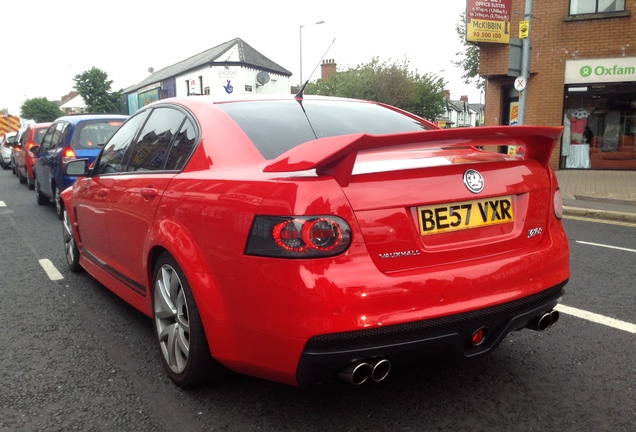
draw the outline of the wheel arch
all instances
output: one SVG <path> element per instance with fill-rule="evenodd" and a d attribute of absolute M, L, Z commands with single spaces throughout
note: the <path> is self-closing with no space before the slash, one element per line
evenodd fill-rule
<path fill-rule="evenodd" d="M 164 252 L 172 256 L 181 268 L 187 279 L 203 321 L 204 329 L 208 335 L 207 321 L 212 320 L 217 321 L 225 319 L 225 309 L 222 296 L 214 269 L 210 268 L 203 250 L 201 250 L 188 231 L 171 220 L 164 220 L 155 225 L 151 239 L 152 246 L 148 249 L 146 265 L 148 280 L 149 298 L 151 309 L 154 295 L 154 274 L 157 261 Z M 208 338 L 209 343 L 213 342 Z"/>

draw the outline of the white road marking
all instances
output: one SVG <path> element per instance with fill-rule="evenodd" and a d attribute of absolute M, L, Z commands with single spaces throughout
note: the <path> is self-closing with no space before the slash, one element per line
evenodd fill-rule
<path fill-rule="evenodd" d="M 594 246 L 602 247 L 619 250 L 636 253 L 636 249 L 632 249 L 607 245 L 589 242 L 581 241 L 576 241 L 576 243 Z"/>
<path fill-rule="evenodd" d="M 48 259 L 43 259 L 39 260 L 39 262 L 42 267 L 52 281 L 59 280 L 63 279 L 64 278 L 62 274 L 56 269 L 52 262 Z"/>
<path fill-rule="evenodd" d="M 5 205 L 4 201 L 0 201 L 0 207 L 6 207 L 6 203 Z"/>
<path fill-rule="evenodd" d="M 623 226 L 632 227 L 636 227 L 635 223 L 628 222 L 624 222 L 612 220 L 598 219 L 568 215 L 564 215 L 563 218 L 565 219 L 569 219 L 590 222 L 608 224 Z"/>
<path fill-rule="evenodd" d="M 608 317 L 583 310 L 559 304 L 554 308 L 560 312 L 597 323 L 621 330 L 636 334 L 636 324 L 632 324 L 627 322 Z"/>

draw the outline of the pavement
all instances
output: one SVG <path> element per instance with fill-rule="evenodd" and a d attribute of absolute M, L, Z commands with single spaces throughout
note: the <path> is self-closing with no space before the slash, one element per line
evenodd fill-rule
<path fill-rule="evenodd" d="M 636 223 L 636 171 L 593 170 L 587 169 L 561 169 L 556 172 L 563 198 L 564 214 L 572 216 L 590 217 L 625 222 Z"/>

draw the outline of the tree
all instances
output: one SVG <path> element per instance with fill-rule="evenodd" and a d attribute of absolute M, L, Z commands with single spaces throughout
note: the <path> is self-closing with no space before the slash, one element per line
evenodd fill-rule
<path fill-rule="evenodd" d="M 3 108 L 1 109 L 0 110 L 0 114 L 7 115 L 9 115 L 9 111 L 8 108 Z"/>
<path fill-rule="evenodd" d="M 465 72 L 462 76 L 465 84 L 470 84 L 474 81 L 477 88 L 482 90 L 485 86 L 485 80 L 479 76 L 480 56 L 480 51 L 479 46 L 468 42 L 466 39 L 466 15 L 464 11 L 460 16 L 460 22 L 455 25 L 455 29 L 466 50 L 455 53 L 461 59 L 451 62 L 456 66 L 460 67 Z"/>
<path fill-rule="evenodd" d="M 86 112 L 91 113 L 118 113 L 122 112 L 121 99 L 123 91 L 111 92 L 111 86 L 113 81 L 108 79 L 107 73 L 95 67 L 89 70 L 75 76 L 73 79 L 76 83 L 74 87 L 83 99 L 86 105 Z"/>
<path fill-rule="evenodd" d="M 319 79 L 315 82 L 308 84 L 305 90 L 306 94 L 355 98 L 376 101 L 407 110 L 431 120 L 435 120 L 445 109 L 444 81 L 428 74 L 422 75 L 410 71 L 410 64 L 408 59 L 398 62 L 381 61 L 376 57 L 368 63 L 359 65 L 351 69 L 334 74 L 325 79 Z"/>
<path fill-rule="evenodd" d="M 46 122 L 51 122 L 65 114 L 63 112 L 54 101 L 50 101 L 45 97 L 27 99 L 22 105 L 20 109 L 20 113 L 23 118 L 32 119 L 37 123 Z"/>
<path fill-rule="evenodd" d="M 446 84 L 443 79 L 433 74 L 426 74 L 422 76 L 416 75 L 414 92 L 412 96 L 412 104 L 407 110 L 431 121 L 435 121 L 446 109 L 446 98 L 444 90 Z"/>

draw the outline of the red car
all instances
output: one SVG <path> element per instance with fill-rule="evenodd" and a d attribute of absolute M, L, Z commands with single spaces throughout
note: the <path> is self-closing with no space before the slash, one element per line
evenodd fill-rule
<path fill-rule="evenodd" d="M 429 353 L 453 352 L 460 359 L 491 352 L 509 332 L 527 328 L 546 330 L 559 318 L 555 308 L 569 278 L 569 244 L 561 222 L 561 193 L 548 159 L 563 130 L 556 127 L 490 127 L 441 130 L 415 115 L 378 103 L 346 99 L 274 96 L 242 100 L 215 100 L 204 96 L 160 100 L 139 110 L 113 136 L 91 168 L 85 159 L 68 162 L 65 174 L 80 176 L 72 187 L 62 192 L 65 252 L 71 271 L 84 269 L 111 290 L 153 320 L 162 360 L 170 378 L 181 387 L 196 386 L 229 370 L 292 385 L 308 386 L 338 378 L 357 384 L 384 379 L 397 361 Z M 509 145 L 524 145 L 524 157 L 482 150 Z"/>
<path fill-rule="evenodd" d="M 52 123 L 40 123 L 28 125 L 20 140 L 20 150 L 17 154 L 16 161 L 16 175 L 18 176 L 20 183 L 26 183 L 30 189 L 34 189 L 34 177 L 33 168 L 36 155 L 30 150 L 34 146 L 39 146 L 48 128 Z"/>

